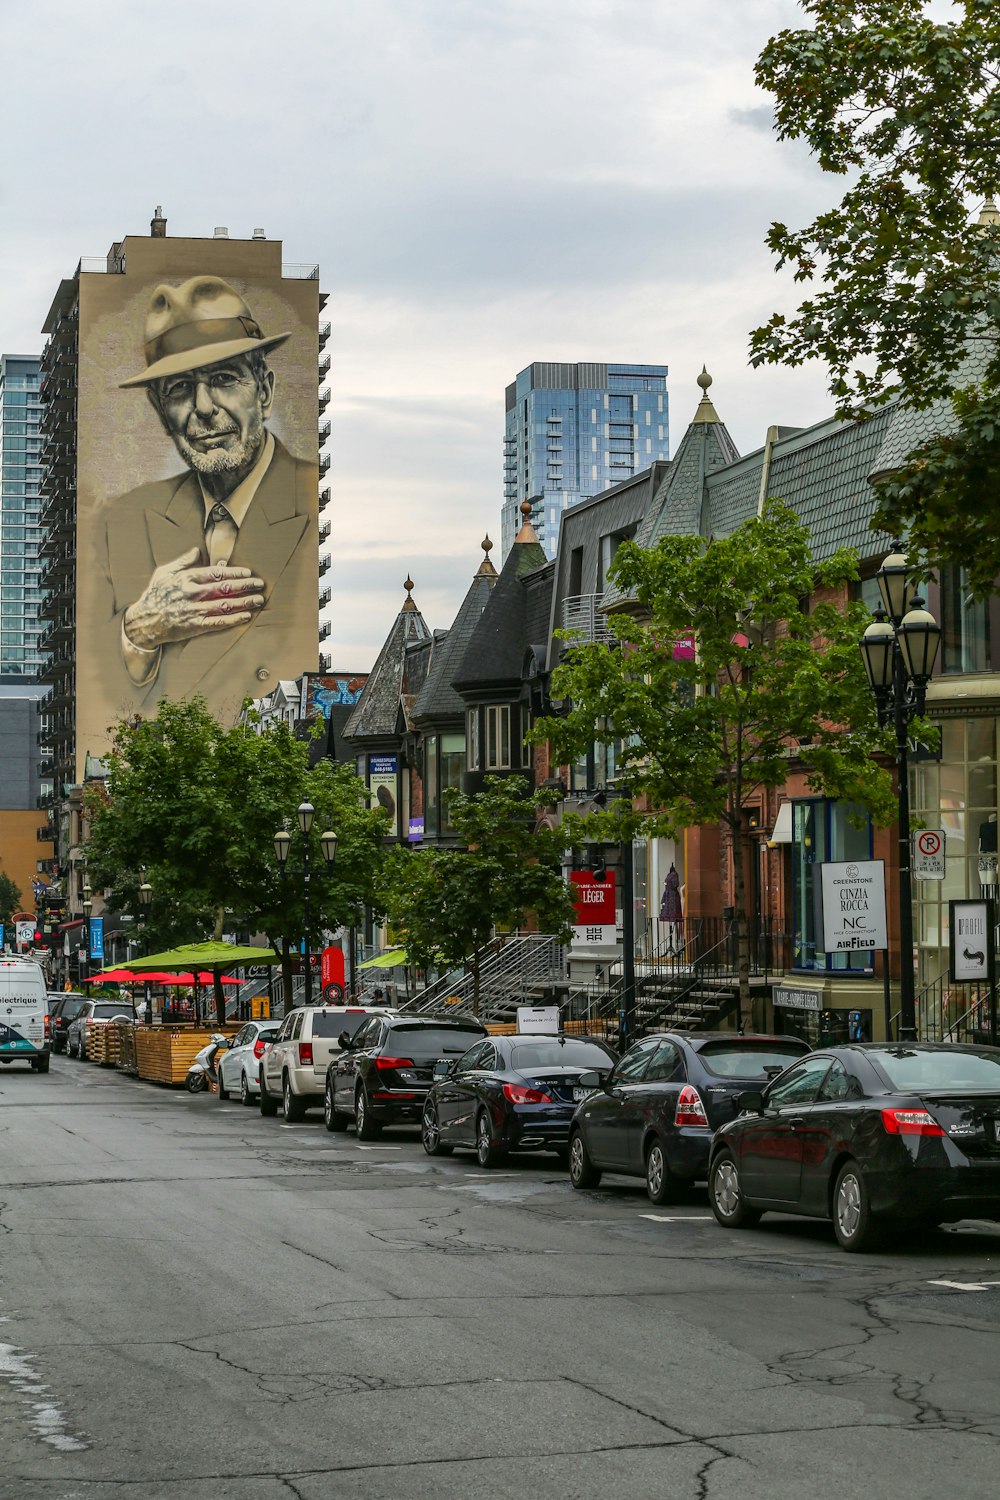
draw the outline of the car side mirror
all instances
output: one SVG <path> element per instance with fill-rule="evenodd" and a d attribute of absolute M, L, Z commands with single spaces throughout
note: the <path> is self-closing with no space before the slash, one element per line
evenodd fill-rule
<path fill-rule="evenodd" d="M 348 1049 L 352 1044 L 352 1034 L 345 1029 L 339 1035 L 338 1042 L 341 1049 Z"/>
<path fill-rule="evenodd" d="M 445 1059 L 441 1059 L 434 1062 L 432 1070 L 432 1077 L 435 1079 L 443 1079 L 450 1075 L 453 1067 L 453 1063 Z"/>
<path fill-rule="evenodd" d="M 594 1070 L 582 1072 L 577 1081 L 577 1087 L 598 1090 L 605 1086 L 608 1074 Z"/>
<path fill-rule="evenodd" d="M 740 1093 L 737 1100 L 738 1113 L 762 1114 L 764 1110 L 764 1095 L 759 1091 L 748 1090 Z"/>

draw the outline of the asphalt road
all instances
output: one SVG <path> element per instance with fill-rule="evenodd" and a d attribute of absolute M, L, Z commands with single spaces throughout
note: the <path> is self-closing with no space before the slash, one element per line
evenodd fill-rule
<path fill-rule="evenodd" d="M 156 1088 L 89 1065 L 56 1058 L 49 1076 L 0 1070 L 0 1496 L 19 1499 L 328 1500 L 536 1496 L 554 1500 L 769 1500 L 874 1497 L 878 1500 L 977 1500 L 997 1493 L 1000 1422 L 997 1327 L 1000 1304 L 1000 1230 L 966 1223 L 877 1256 L 844 1256 L 826 1226 L 773 1216 L 752 1232 L 724 1232 L 711 1220 L 703 1191 L 677 1207 L 653 1211 L 640 1184 L 608 1177 L 599 1191 L 575 1193 L 553 1158 L 520 1159 L 484 1173 L 471 1155 L 429 1161 L 414 1131 L 389 1131 L 373 1146 L 323 1131 L 319 1110 L 292 1128 L 231 1103 Z"/>

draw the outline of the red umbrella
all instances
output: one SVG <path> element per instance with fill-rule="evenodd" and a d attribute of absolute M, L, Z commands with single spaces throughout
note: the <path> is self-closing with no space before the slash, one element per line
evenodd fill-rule
<path fill-rule="evenodd" d="M 116 984 L 141 982 L 143 977 L 136 974 L 126 969 L 110 969 L 90 977 L 89 983 L 93 984 L 100 983 Z"/>

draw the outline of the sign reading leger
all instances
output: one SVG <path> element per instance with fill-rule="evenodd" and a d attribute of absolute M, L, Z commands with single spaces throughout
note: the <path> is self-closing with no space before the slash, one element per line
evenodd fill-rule
<path fill-rule="evenodd" d="M 820 867 L 823 935 L 822 948 L 827 953 L 883 950 L 887 948 L 884 865 L 882 861 L 824 863 Z"/>
<path fill-rule="evenodd" d="M 84 756 L 105 751 L 109 726 L 125 715 L 153 715 L 160 700 L 202 695 L 219 718 L 232 722 L 246 696 L 258 696 L 313 665 L 317 647 L 317 434 L 318 282 L 281 276 L 281 242 L 155 238 L 127 238 L 109 273 L 80 273 L 77 507 L 77 774 L 82 775 Z"/>

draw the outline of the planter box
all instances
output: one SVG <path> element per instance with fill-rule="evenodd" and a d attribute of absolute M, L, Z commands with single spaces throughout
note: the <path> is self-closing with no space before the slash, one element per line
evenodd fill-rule
<path fill-rule="evenodd" d="M 210 1041 L 215 1029 L 172 1029 L 164 1027 L 137 1026 L 135 1032 L 136 1064 L 139 1078 L 169 1084 L 183 1084 L 194 1058 Z M 241 1025 L 225 1027 L 223 1034 L 234 1035 L 241 1027 Z"/>

